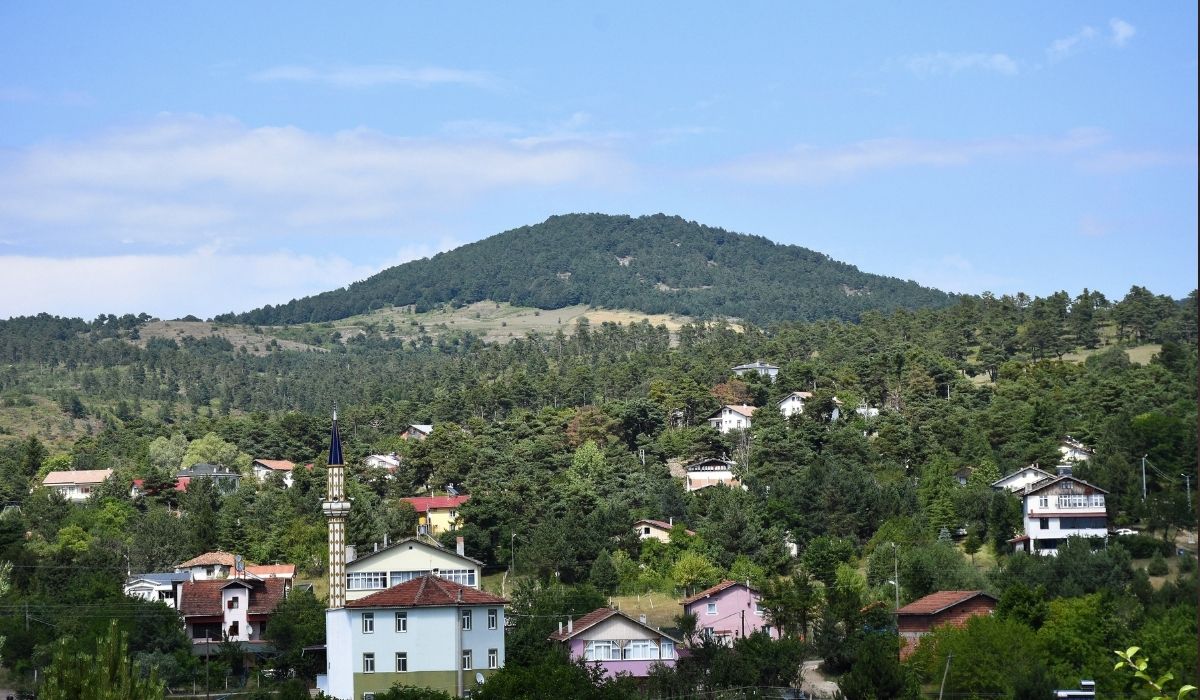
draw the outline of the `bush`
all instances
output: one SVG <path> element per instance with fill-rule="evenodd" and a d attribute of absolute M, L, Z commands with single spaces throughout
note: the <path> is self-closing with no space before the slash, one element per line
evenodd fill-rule
<path fill-rule="evenodd" d="M 1169 568 L 1166 561 L 1161 552 L 1155 552 L 1147 568 L 1148 573 L 1153 576 L 1163 576 L 1169 574 Z"/>
<path fill-rule="evenodd" d="M 1196 571 L 1197 565 L 1196 557 L 1194 554 L 1186 553 L 1178 556 L 1178 571 L 1181 573 L 1190 573 Z"/>
<path fill-rule="evenodd" d="M 1157 553 L 1164 556 L 1172 553 L 1172 543 L 1143 534 L 1114 536 L 1111 541 L 1121 544 L 1130 554 L 1132 558 L 1139 559 L 1150 558 Z"/>

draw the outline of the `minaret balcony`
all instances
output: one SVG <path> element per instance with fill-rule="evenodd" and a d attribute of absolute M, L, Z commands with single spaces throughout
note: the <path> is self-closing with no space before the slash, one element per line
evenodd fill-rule
<path fill-rule="evenodd" d="M 343 517 L 347 517 L 351 509 L 351 502 L 348 500 L 341 500 L 337 501 L 324 501 L 322 505 L 323 512 L 326 518 Z"/>

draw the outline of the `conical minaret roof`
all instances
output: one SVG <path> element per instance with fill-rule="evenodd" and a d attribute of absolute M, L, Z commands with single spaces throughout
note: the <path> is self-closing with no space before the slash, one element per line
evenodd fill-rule
<path fill-rule="evenodd" d="M 343 465 L 344 463 L 339 431 L 338 427 L 337 412 L 336 407 L 333 412 L 333 418 L 330 437 L 329 449 L 327 465 Z"/>

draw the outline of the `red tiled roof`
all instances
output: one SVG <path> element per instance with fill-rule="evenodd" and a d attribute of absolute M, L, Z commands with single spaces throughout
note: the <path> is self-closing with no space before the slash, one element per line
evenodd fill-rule
<path fill-rule="evenodd" d="M 468 605 L 503 605 L 507 603 L 507 599 L 428 574 L 347 603 L 345 607 L 434 607 Z"/>
<path fill-rule="evenodd" d="M 229 567 L 233 567 L 235 563 L 235 555 L 222 551 L 215 551 L 202 554 L 192 559 L 177 565 L 177 568 L 188 568 L 196 566 L 207 566 L 220 565 Z"/>
<path fill-rule="evenodd" d="M 468 495 L 461 495 L 457 496 L 408 497 L 400 500 L 410 503 L 418 513 L 425 513 L 432 509 L 443 509 L 456 508 L 466 502 L 471 497 Z"/>
<path fill-rule="evenodd" d="M 995 597 L 983 591 L 978 590 L 956 591 L 939 591 L 919 599 L 899 609 L 897 613 L 901 615 L 929 615 L 938 613 L 946 609 L 965 602 L 977 596 L 985 596 L 996 602 Z"/>
<path fill-rule="evenodd" d="M 743 581 L 725 580 L 709 588 L 685 599 L 680 603 L 685 607 L 696 601 L 713 595 L 736 585 L 746 585 Z M 751 591 L 757 593 L 756 589 L 750 588 Z"/>
<path fill-rule="evenodd" d="M 189 483 L 192 477 L 177 477 L 173 490 L 180 492 L 186 492 Z M 132 479 L 132 485 L 140 490 L 143 489 L 145 479 Z"/>
<path fill-rule="evenodd" d="M 552 633 L 548 639 L 560 641 L 567 639 L 617 614 L 619 611 L 606 607 L 602 607 L 584 615 L 572 623 L 570 632 L 566 626 L 559 632 Z"/>
<path fill-rule="evenodd" d="M 245 572 L 248 574 L 262 577 L 271 576 L 294 576 L 296 568 L 294 564 L 271 564 L 269 565 L 245 565 Z"/>
<path fill-rule="evenodd" d="M 739 405 L 724 405 L 714 413 L 710 415 L 710 419 L 719 416 L 724 409 L 729 409 L 742 415 L 748 418 L 752 416 L 757 409 L 757 407 L 743 404 Z"/>
<path fill-rule="evenodd" d="M 50 471 L 43 480 L 43 485 L 97 484 L 101 483 L 114 473 L 111 469 L 97 470 Z"/>
<path fill-rule="evenodd" d="M 256 459 L 255 463 L 263 466 L 269 469 L 279 471 L 290 471 L 294 469 L 295 465 L 293 462 L 286 460 Z"/>
<path fill-rule="evenodd" d="M 247 587 L 250 593 L 246 614 L 253 615 L 270 614 L 285 596 L 287 583 L 284 579 L 268 579 L 259 581 L 238 579 L 213 579 L 209 580 L 183 582 L 179 606 L 180 613 L 186 617 L 198 617 L 221 616 L 225 613 L 222 608 L 221 591 L 228 586 Z"/>

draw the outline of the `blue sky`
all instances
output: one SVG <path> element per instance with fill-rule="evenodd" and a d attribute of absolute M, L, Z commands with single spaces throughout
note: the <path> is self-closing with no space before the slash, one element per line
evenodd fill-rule
<path fill-rule="evenodd" d="M 116 3 L 0 4 L 0 317 L 45 311 L 67 315 L 140 312 L 166 317 L 249 309 L 344 285 L 396 264 L 565 212 L 667 213 L 818 250 L 872 272 L 902 277 L 951 291 L 1044 294 L 1090 287 L 1118 299 L 1135 283 L 1179 298 L 1195 288 L 1197 275 L 1197 20 L 1195 3 L 761 3 L 494 4 Z"/>

